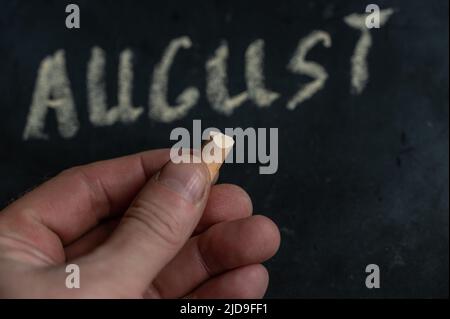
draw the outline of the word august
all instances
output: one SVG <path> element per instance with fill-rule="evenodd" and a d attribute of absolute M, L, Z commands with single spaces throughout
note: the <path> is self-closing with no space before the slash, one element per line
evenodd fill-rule
<path fill-rule="evenodd" d="M 64 50 L 60 50 L 45 58 L 40 65 L 31 104 L 23 134 L 24 140 L 33 139 L 46 139 L 45 125 L 49 109 L 54 109 L 59 134 L 64 138 L 73 138 L 77 133 L 80 126 L 67 69 Z M 259 39 L 250 44 L 245 53 L 245 68 L 246 90 L 231 97 L 228 88 L 227 61 L 229 54 L 228 44 L 224 41 L 206 62 L 206 96 L 212 108 L 223 115 L 229 115 L 246 101 L 251 101 L 259 108 L 268 108 L 281 95 L 266 87 L 263 68 L 265 40 Z M 118 105 L 109 107 L 107 103 L 105 76 L 106 54 L 100 47 L 93 47 L 87 66 L 87 102 L 90 122 L 94 127 L 108 126 L 117 123 L 129 124 L 134 122 L 144 113 L 144 107 L 133 105 L 133 52 L 127 48 L 120 55 L 118 77 Z M 164 52 L 160 62 L 155 66 L 150 87 L 148 116 L 153 120 L 168 123 L 181 119 L 197 104 L 200 96 L 199 88 L 189 86 L 176 99 L 176 105 L 170 105 L 167 96 L 170 70 L 179 49 L 190 49 L 193 43 L 189 37 L 180 37 L 171 41 Z M 312 81 L 301 86 L 298 92 L 289 99 L 287 109 L 293 110 L 324 88 L 329 74 L 320 64 L 305 59 L 311 49 L 320 44 L 327 48 L 332 46 L 331 34 L 317 29 L 301 40 L 287 67 L 290 72 L 310 77 Z M 369 79 L 367 57 L 373 42 L 370 30 L 366 25 L 368 14 L 353 14 L 345 17 L 344 22 L 350 27 L 361 32 L 351 60 L 351 90 L 353 94 L 362 94 Z M 393 13 L 392 9 L 379 11 L 379 22 L 382 27 Z"/>

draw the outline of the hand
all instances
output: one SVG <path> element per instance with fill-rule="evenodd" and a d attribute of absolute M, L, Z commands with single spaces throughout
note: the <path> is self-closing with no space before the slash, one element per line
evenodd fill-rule
<path fill-rule="evenodd" d="M 273 256 L 279 247 L 280 237 L 277 227 L 268 219 L 262 216 L 252 216 L 252 204 L 247 194 L 241 188 L 231 185 L 212 185 L 205 164 L 169 164 L 169 150 L 157 150 L 70 169 L 60 174 L 12 204 L 0 213 L 0 297 L 7 298 L 242 298 L 261 298 L 268 286 L 268 273 L 261 263 Z M 80 289 L 66 288 L 66 264 L 77 264 L 80 271 Z"/>

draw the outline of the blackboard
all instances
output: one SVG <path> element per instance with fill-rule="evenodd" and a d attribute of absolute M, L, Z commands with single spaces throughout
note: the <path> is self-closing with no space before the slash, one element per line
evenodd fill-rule
<path fill-rule="evenodd" d="M 267 297 L 448 297 L 448 218 L 449 214 L 448 153 L 448 0 L 376 1 L 381 10 L 391 10 L 388 20 L 379 28 L 369 30 L 371 45 L 366 57 L 368 78 L 361 86 L 353 85 L 352 58 L 363 33 L 346 22 L 348 15 L 365 13 L 367 3 L 355 0 L 347 1 L 265 1 L 124 1 L 74 1 L 81 10 L 80 29 L 66 29 L 66 1 L 30 1 L 8 0 L 0 3 L 0 206 L 5 207 L 11 200 L 64 169 L 72 166 L 155 148 L 170 147 L 169 134 L 174 127 L 191 128 L 193 119 L 200 119 L 204 127 L 279 128 L 279 163 L 276 175 L 260 175 L 256 164 L 229 164 L 222 170 L 220 182 L 236 183 L 246 189 L 253 199 L 255 212 L 271 217 L 281 228 L 282 246 L 276 257 L 267 264 L 272 277 Z M 229 50 L 227 69 L 229 95 L 234 96 L 246 90 L 245 57 L 249 45 L 263 40 L 265 85 L 280 96 L 269 106 L 261 107 L 249 98 L 227 115 L 213 108 L 207 96 L 206 63 L 225 42 Z M 55 57 L 56 52 L 63 52 L 78 122 L 77 130 L 64 133 L 58 128 L 56 112 L 49 110 L 42 129 L 47 138 L 25 133 L 41 64 L 47 57 Z M 89 118 L 87 75 L 93 48 L 99 48 L 105 55 L 105 81 L 108 108 L 118 104 L 118 66 L 121 54 L 128 49 L 133 55 L 133 104 L 144 109 L 134 122 L 95 126 Z M 154 71 L 172 40 L 189 39 L 191 46 L 178 51 L 169 72 L 168 101 L 175 106 L 177 96 L 187 87 L 196 87 L 200 95 L 194 106 L 178 119 L 171 121 L 158 120 L 149 116 L 149 92 Z M 307 53 L 306 59 L 319 65 L 327 74 L 323 87 L 303 102 L 289 108 L 289 103 L 298 91 L 314 79 L 288 68 L 301 40 L 316 32 L 323 32 L 329 39 L 316 42 Z M 381 269 L 381 289 L 367 289 L 365 267 L 376 263 Z"/>

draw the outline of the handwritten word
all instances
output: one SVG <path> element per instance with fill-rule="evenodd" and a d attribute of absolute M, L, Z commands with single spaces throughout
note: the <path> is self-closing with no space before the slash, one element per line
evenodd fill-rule
<path fill-rule="evenodd" d="M 47 139 L 45 124 L 49 110 L 54 110 L 59 134 L 64 138 L 73 138 L 81 128 L 67 71 L 64 49 L 59 51 L 45 58 L 40 65 L 30 108 L 23 134 L 24 140 L 33 139 Z M 212 108 L 220 114 L 229 116 L 245 102 L 250 101 L 260 108 L 270 107 L 281 95 L 266 86 L 264 73 L 265 43 L 264 39 L 258 39 L 249 45 L 245 53 L 245 70 L 246 90 L 231 97 L 228 88 L 227 62 L 230 48 L 225 40 L 205 63 L 206 75 L 206 96 Z M 121 51 L 118 70 L 118 106 L 108 106 L 105 79 L 106 54 L 100 47 L 93 47 L 87 66 L 87 102 L 90 122 L 95 127 L 109 126 L 117 123 L 130 124 L 139 119 L 145 111 L 144 107 L 136 105 L 132 101 L 134 70 L 133 72 L 133 52 L 128 49 Z M 177 54 L 181 50 L 188 50 L 193 46 L 190 37 L 184 36 L 172 40 L 163 53 L 161 59 L 155 66 L 149 91 L 149 108 L 147 114 L 150 119 L 165 123 L 170 123 L 183 118 L 197 103 L 200 97 L 200 90 L 195 87 L 188 87 L 181 92 L 176 99 L 176 105 L 171 105 L 168 100 L 169 75 Z M 312 79 L 309 83 L 302 85 L 287 103 L 287 110 L 293 110 L 323 89 L 329 76 L 324 67 L 307 59 L 308 53 L 315 47 L 319 45 L 326 49 L 332 46 L 332 36 L 325 31 L 315 30 L 299 41 L 297 48 L 287 66 L 287 70 L 298 75 L 308 76 Z M 367 60 L 372 43 L 372 35 L 366 25 L 367 14 L 350 14 L 344 20 L 347 25 L 353 29 L 358 30 L 361 34 L 351 58 L 351 93 L 357 95 L 363 92 L 369 80 L 369 72 Z M 379 12 L 381 25 L 385 24 L 393 13 L 391 8 Z"/>

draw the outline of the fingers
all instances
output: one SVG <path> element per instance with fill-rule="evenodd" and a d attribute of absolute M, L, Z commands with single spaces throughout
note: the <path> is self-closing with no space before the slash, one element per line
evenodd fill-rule
<path fill-rule="evenodd" d="M 54 234 L 56 233 L 64 245 L 71 243 L 83 234 L 98 224 L 99 220 L 103 219 L 111 214 L 125 209 L 151 176 L 161 168 L 169 159 L 169 150 L 157 150 L 78 167 L 66 171 L 42 185 L 5 209 L 3 219 L 15 220 L 17 216 L 26 215 L 33 221 L 38 221 Z M 43 230 L 42 236 L 46 235 Z"/>
<path fill-rule="evenodd" d="M 154 281 L 146 297 L 173 298 L 182 297 L 207 280 L 229 270 L 248 265 L 262 263 L 274 255 L 278 249 L 280 240 L 280 235 L 277 227 L 271 220 L 263 216 L 254 216 L 245 219 L 222 223 L 213 226 L 204 233 L 191 239 L 177 256 L 165 267 Z"/>
<path fill-rule="evenodd" d="M 72 244 L 66 247 L 65 250 L 66 260 L 69 261 L 87 254 L 106 241 L 114 230 L 115 230 L 120 221 L 119 219 L 115 219 L 103 223 L 87 233 L 81 238 Z"/>
<path fill-rule="evenodd" d="M 195 234 L 202 232 L 213 225 L 225 221 L 230 221 L 240 219 L 251 216 L 253 209 L 251 200 L 247 192 L 238 186 L 229 184 L 214 185 L 211 190 L 205 211 L 195 231 Z"/>
<path fill-rule="evenodd" d="M 202 232 L 213 225 L 220 222 L 240 219 L 248 217 L 252 214 L 252 204 L 249 196 L 243 189 L 235 185 L 225 184 L 212 186 L 207 204 L 198 226 L 196 228 L 195 234 Z M 101 224 L 86 234 L 78 240 L 65 248 L 67 260 L 71 260 L 86 254 L 90 252 L 99 245 L 105 241 L 114 230 L 119 221 L 110 221 L 105 224 Z"/>
<path fill-rule="evenodd" d="M 264 266 L 257 264 L 259 265 L 251 265 L 233 270 L 212 279 L 208 281 L 196 289 L 185 298 L 189 299 L 258 299 L 263 298 L 268 286 L 269 280 L 269 276 L 267 271 Z"/>
<path fill-rule="evenodd" d="M 86 270 L 88 278 L 101 272 L 104 278 L 115 278 L 114 282 L 110 281 L 104 284 L 119 286 L 135 293 L 142 295 L 150 283 L 160 271 L 180 250 L 193 232 L 200 219 L 206 204 L 211 183 L 208 170 L 205 164 L 175 164 L 169 161 L 156 177 L 146 184 L 125 214 L 120 224 L 108 240 L 98 249 L 89 255 L 79 260 L 80 267 Z"/>

